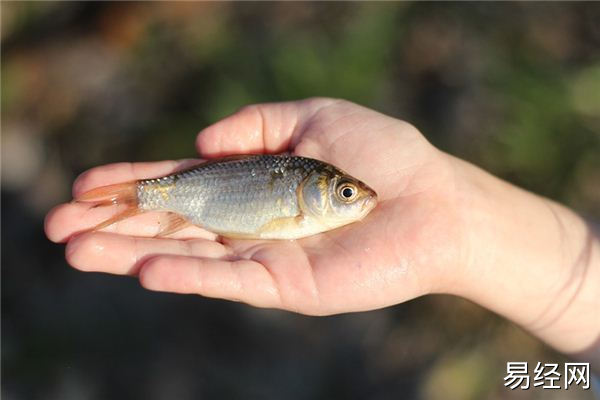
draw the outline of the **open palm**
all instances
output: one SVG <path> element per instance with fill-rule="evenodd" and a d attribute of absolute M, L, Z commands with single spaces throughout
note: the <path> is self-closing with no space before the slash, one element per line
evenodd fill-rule
<path fill-rule="evenodd" d="M 60 205 L 49 213 L 46 220 L 46 233 L 55 242 L 68 242 L 66 253 L 70 264 L 81 270 L 138 275 L 143 286 L 149 289 L 201 295 L 243 301 L 257 306 L 282 308 L 308 314 L 325 314 L 372 309 L 397 303 L 432 291 L 444 291 L 464 259 L 465 247 L 453 173 L 447 156 L 431 146 L 415 128 L 408 124 L 346 101 L 318 98 L 294 102 L 250 106 L 202 131 L 197 140 L 199 152 L 206 158 L 242 153 L 272 153 L 289 152 L 322 160 L 337 166 L 371 186 L 378 194 L 379 204 L 363 221 L 321 234 L 295 241 L 233 240 L 219 237 L 196 227 L 187 228 L 168 238 L 155 238 L 161 223 L 161 213 L 144 214 L 119 222 L 97 233 L 84 231 L 117 212 L 113 207 L 91 207 L 87 204 L 73 203 Z M 95 168 L 83 174 L 74 185 L 74 195 L 102 185 L 165 175 L 197 161 L 138 163 L 121 163 Z"/>

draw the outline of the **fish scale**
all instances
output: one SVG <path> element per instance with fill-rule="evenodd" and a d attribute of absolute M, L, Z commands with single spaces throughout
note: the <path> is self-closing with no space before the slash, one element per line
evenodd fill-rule
<path fill-rule="evenodd" d="M 214 231 L 236 231 L 242 234 L 249 234 L 275 218 L 293 217 L 299 214 L 296 190 L 301 181 L 320 165 L 314 160 L 288 156 L 259 156 L 239 160 L 235 159 L 227 162 L 201 164 L 200 166 L 156 180 L 143 180 L 138 183 L 138 199 L 140 208 L 150 211 L 171 211 L 182 215 L 192 223 Z"/>

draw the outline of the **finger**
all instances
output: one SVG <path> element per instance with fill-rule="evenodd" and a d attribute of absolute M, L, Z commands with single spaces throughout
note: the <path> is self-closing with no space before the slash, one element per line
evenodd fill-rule
<path fill-rule="evenodd" d="M 154 162 L 129 163 L 127 162 L 110 164 L 93 168 L 82 173 L 75 181 L 73 185 L 73 198 L 93 188 L 118 183 L 163 176 L 179 170 L 187 168 L 202 162 L 202 160 L 196 159 L 186 159 L 184 160 L 173 160 Z"/>
<path fill-rule="evenodd" d="M 117 206 L 95 207 L 86 203 L 78 203 L 74 202 L 60 205 L 51 210 L 46 217 L 45 224 L 45 231 L 48 238 L 52 241 L 58 243 L 66 242 L 72 236 L 86 231 L 117 214 L 121 208 Z M 102 229 L 103 232 L 108 232 L 141 237 L 153 237 L 157 235 L 168 220 L 166 213 L 149 212 L 132 217 L 124 219 Z M 170 235 L 169 238 L 181 239 L 200 238 L 214 240 L 218 235 L 195 226 L 190 226 Z"/>
<path fill-rule="evenodd" d="M 84 271 L 92 271 L 116 274 L 136 274 L 140 265 L 150 257 L 158 255 L 179 255 L 220 259 L 230 255 L 230 250 L 222 244 L 214 241 L 202 239 L 188 240 L 187 241 L 171 239 L 141 238 L 97 232 L 91 232 L 77 236 L 70 240 L 66 248 L 66 258 L 70 265 L 77 269 Z"/>
<path fill-rule="evenodd" d="M 206 157 L 217 157 L 231 154 L 252 153 L 277 153 L 293 148 L 301 133 L 306 122 L 320 109 L 330 104 L 336 100 L 321 98 L 312 98 L 307 100 L 278 103 L 269 103 L 247 106 L 230 116 L 206 128 L 199 133 L 196 143 L 199 154 Z"/>
<path fill-rule="evenodd" d="M 201 258 L 174 256 L 161 256 L 150 259 L 141 266 L 139 273 L 141 285 L 150 290 L 190 294 L 197 294 L 205 296 L 245 302 L 260 307 L 281 307 L 281 301 L 278 290 L 273 279 L 267 269 L 257 262 L 250 260 L 229 261 Z"/>

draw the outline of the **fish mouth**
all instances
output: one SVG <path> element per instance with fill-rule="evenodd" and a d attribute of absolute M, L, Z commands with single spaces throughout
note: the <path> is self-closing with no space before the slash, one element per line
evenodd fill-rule
<path fill-rule="evenodd" d="M 375 196 L 371 196 L 364 200 L 362 207 L 361 206 L 361 211 L 365 214 L 372 210 L 376 205 L 377 203 L 377 197 Z"/>

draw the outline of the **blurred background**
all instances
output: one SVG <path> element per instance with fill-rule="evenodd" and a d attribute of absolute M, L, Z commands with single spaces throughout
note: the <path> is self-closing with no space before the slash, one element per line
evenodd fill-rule
<path fill-rule="evenodd" d="M 2 173 L 2 398 L 7 399 L 388 399 L 395 398 L 438 399 L 591 399 L 591 391 L 507 390 L 503 385 L 507 361 L 562 362 L 567 360 L 510 323 L 469 302 L 449 296 L 430 296 L 379 311 L 315 318 L 198 297 L 146 292 L 135 279 L 75 271 L 66 265 L 63 246 L 50 243 L 43 235 L 43 216 L 55 204 L 70 200 L 70 185 L 77 175 L 89 167 L 111 162 L 193 157 L 196 132 L 246 104 L 318 96 L 342 97 L 413 123 L 438 147 L 481 166 L 514 183 L 567 204 L 594 221 L 600 217 L 600 3 L 218 3 L 2 2 L 1 56 Z"/>

